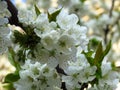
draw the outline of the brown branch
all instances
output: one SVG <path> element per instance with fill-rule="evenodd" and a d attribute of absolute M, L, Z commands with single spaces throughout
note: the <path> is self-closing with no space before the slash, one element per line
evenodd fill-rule
<path fill-rule="evenodd" d="M 112 17 L 112 12 L 114 7 L 115 1 L 116 0 L 112 0 L 112 4 L 110 10 L 109 17 Z"/>
<path fill-rule="evenodd" d="M 107 24 L 105 29 L 104 30 L 105 34 L 105 38 L 104 39 L 106 45 L 107 43 L 107 37 L 110 30 L 109 26 L 111 25 Z M 114 7 L 115 1 L 116 0 L 112 0 L 112 4 L 109 12 L 109 16 L 111 19 L 112 15 L 112 12 Z"/>
<path fill-rule="evenodd" d="M 9 23 L 12 25 L 14 25 L 22 27 L 22 24 L 20 24 L 17 16 L 18 14 L 18 10 L 17 9 L 10 0 L 4 0 L 6 1 L 8 6 L 8 10 L 10 11 L 11 15 L 11 17 L 9 17 Z"/>

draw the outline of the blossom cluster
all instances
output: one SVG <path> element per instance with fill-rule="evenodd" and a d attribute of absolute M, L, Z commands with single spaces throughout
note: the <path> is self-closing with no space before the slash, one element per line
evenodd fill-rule
<path fill-rule="evenodd" d="M 120 9 L 120 2 L 117 0 L 111 0 L 113 1 L 107 0 L 91 0 L 93 1 L 85 0 L 57 0 L 59 6 L 65 7 L 70 13 L 73 13 L 77 14 L 80 19 L 80 23 L 88 27 L 88 32 L 90 39 L 94 39 L 94 38 L 99 41 L 102 41 L 106 43 L 108 41 L 112 38 L 112 42 L 116 45 L 119 46 L 119 34 L 120 18 L 120 13 L 119 15 Z M 118 51 L 117 53 L 117 49 L 113 49 L 116 48 L 112 46 L 111 52 L 108 57 L 110 61 L 117 62 L 115 61 L 119 62 L 119 58 L 120 56 Z M 103 39 L 104 37 L 104 41 Z M 113 53 L 114 51 L 114 55 Z"/>
<path fill-rule="evenodd" d="M 85 56 L 82 52 L 83 50 L 87 52 L 87 49 L 88 39 L 86 35 L 88 29 L 84 26 L 80 26 L 78 23 L 79 19 L 78 18 L 75 14 L 70 14 L 69 16 L 68 12 L 63 9 L 52 12 L 49 11 L 48 14 L 44 13 L 40 13 L 38 16 L 33 8 L 31 11 L 25 12 L 19 12 L 19 19 L 27 28 L 27 26 L 31 26 L 36 35 L 40 38 L 40 40 L 35 47 L 33 51 L 34 57 L 33 57 L 31 53 L 30 54 L 28 49 L 27 53 L 27 59 L 31 59 L 34 62 L 39 62 L 39 63 L 55 69 L 59 66 L 59 68 L 63 69 L 64 73 L 62 73 L 60 77 L 59 77 L 61 81 L 57 83 L 59 84 L 65 82 L 65 87 L 66 85 L 67 90 L 73 90 L 82 88 L 83 84 L 93 82 L 91 81 L 97 80 L 94 82 L 98 82 L 98 84 L 96 83 L 93 84 L 93 87 L 87 88 L 91 90 L 93 89 L 97 90 L 100 88 L 104 88 L 104 90 L 107 90 L 109 86 L 109 89 L 114 90 L 119 82 L 119 78 L 117 72 L 112 71 L 112 67 L 110 62 L 104 62 L 104 59 L 103 61 L 100 68 L 99 67 L 95 65 L 91 65 L 88 61 Z M 19 84 L 24 82 L 23 77 L 21 74 L 24 70 L 24 68 L 23 67 L 20 71 L 20 78 L 16 83 L 18 84 L 14 84 L 15 88 L 19 90 L 21 86 L 23 85 Z M 100 70 L 101 68 L 101 74 L 102 74 L 101 78 L 98 79 L 97 75 L 96 74 L 99 68 Z M 34 65 L 37 65 L 29 62 L 29 65 L 33 65 L 32 67 L 28 67 L 25 71 L 28 70 L 32 70 L 30 68 L 34 69 Z M 52 19 L 52 15 L 56 12 L 57 12 L 59 11 L 58 15 L 53 17 L 57 19 Z M 33 80 L 32 84 L 28 84 L 30 89 L 31 90 L 34 80 Z M 39 82 L 36 82 L 35 86 L 39 84 L 42 88 L 42 86 Z M 24 76 L 28 76 L 27 72 L 25 72 Z M 117 75 L 111 78 L 112 74 L 115 74 Z M 29 17 L 27 18 L 23 16 L 29 15 Z M 32 78 L 36 78 L 34 75 Z M 114 81 L 114 84 L 110 81 Z M 32 76 L 33 74 L 28 73 Z M 53 86 L 55 84 L 52 84 L 52 88 Z M 26 64 L 23 66 L 27 66 Z M 51 73 L 52 77 L 53 73 Z M 48 84 L 50 83 L 46 83 L 46 85 Z M 57 89 L 61 87 L 59 85 L 59 87 Z M 26 88 L 28 87 L 23 87 Z"/>
<path fill-rule="evenodd" d="M 24 65 L 23 67 L 22 65 L 22 70 L 18 73 L 20 73 L 20 79 L 15 83 L 14 84 L 14 88 L 15 86 L 16 90 L 56 90 L 57 88 L 59 89 L 61 85 L 61 82 L 59 74 L 56 72 L 55 68 L 52 68 L 50 67 L 46 64 L 42 64 L 39 62 L 33 62 L 29 60 L 27 60 Z"/>
<path fill-rule="evenodd" d="M 74 14 L 69 15 L 68 12 L 63 11 L 65 10 L 61 10 L 61 11 L 56 18 L 56 21 L 52 21 L 50 22 L 47 14 L 42 13 L 38 16 L 33 14 L 36 14 L 29 11 L 28 12 L 30 13 L 26 13 L 25 16 L 28 15 L 30 16 L 28 18 L 21 16 L 24 15 L 23 11 L 20 15 L 19 13 L 19 19 L 22 23 L 26 23 L 23 25 L 31 25 L 34 29 L 34 31 L 39 38 L 41 38 L 40 42 L 39 42 L 35 48 L 34 52 L 35 54 L 35 58 L 32 58 L 29 54 L 29 57 L 27 58 L 38 60 L 36 61 L 40 61 L 44 63 L 48 62 L 52 62 L 52 64 L 58 66 L 56 65 L 59 64 L 62 69 L 64 65 L 61 65 L 64 63 L 68 61 L 75 61 L 76 59 L 77 48 L 79 48 L 79 52 L 86 49 L 88 42 L 87 35 L 86 37 L 87 29 L 87 28 L 76 23 L 79 21 L 77 16 Z M 50 61 L 51 59 L 49 58 L 54 58 L 52 59 L 56 61 Z M 26 20 L 26 22 L 23 21 Z M 57 63 L 57 64 L 55 64 L 53 63 Z"/>
<path fill-rule="evenodd" d="M 90 49 L 89 42 L 89 38 L 87 37 L 88 27 L 80 25 L 80 20 L 76 14 L 69 14 L 69 11 L 64 8 L 73 8 L 74 5 L 79 5 L 83 4 L 83 0 L 75 0 L 75 2 L 72 0 L 66 0 L 62 0 L 57 2 L 63 5 L 69 6 L 65 4 L 73 3 L 68 7 L 57 9 L 50 9 L 46 12 L 40 12 L 38 5 L 33 5 L 32 8 L 21 10 L 18 11 L 18 20 L 21 27 L 21 31 L 16 29 L 10 30 L 7 26 L 9 22 L 7 18 L 10 17 L 5 13 L 9 13 L 7 9 L 7 5 L 5 1 L 0 1 L 0 9 L 2 8 L 4 10 L 0 10 L 0 44 L 1 44 L 0 49 L 0 54 L 5 52 L 9 46 L 8 53 L 8 57 L 11 63 L 16 69 L 15 73 L 10 74 L 6 76 L 5 81 L 7 83 L 12 83 L 13 87 L 17 90 L 85 90 L 83 89 L 90 90 L 115 90 L 118 83 L 119 83 L 120 77 L 119 73 L 117 72 L 116 68 L 113 63 L 109 62 L 106 58 L 104 58 L 109 51 L 111 46 L 111 42 L 107 45 L 104 51 L 101 43 L 99 43 L 98 48 L 94 51 Z M 48 2 L 45 0 L 45 7 L 52 0 L 48 0 Z M 101 23 L 106 22 L 102 18 Z M 7 39 L 9 36 L 11 40 Z M 107 17 L 104 14 L 103 17 Z M 106 24 L 110 24 L 107 21 Z M 10 41 L 13 43 L 10 45 Z M 10 78 L 14 76 L 16 78 Z M 39 1 L 36 0 L 35 3 Z M 44 0 L 39 0 L 42 2 Z"/>
<path fill-rule="evenodd" d="M 0 1 L 0 54 L 4 53 L 7 49 L 7 48 L 10 44 L 9 40 L 8 39 L 10 31 L 8 27 L 7 26 L 8 21 L 7 17 L 11 16 L 10 15 L 10 14 L 7 8 L 7 3 L 4 1 Z"/>

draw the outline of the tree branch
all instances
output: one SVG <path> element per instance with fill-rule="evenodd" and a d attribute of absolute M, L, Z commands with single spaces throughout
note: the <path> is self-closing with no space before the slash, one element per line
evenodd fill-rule
<path fill-rule="evenodd" d="M 107 44 L 107 37 L 110 30 L 109 26 L 111 25 L 107 24 L 105 30 L 104 28 L 105 36 L 105 40 L 104 38 L 105 44 Z M 112 12 L 114 7 L 115 1 L 116 0 L 112 0 L 112 4 L 109 12 L 109 16 L 111 19 L 112 15 Z"/>
<path fill-rule="evenodd" d="M 114 6 L 115 0 L 112 0 L 112 3 L 109 14 L 109 17 L 112 17 L 112 13 Z"/>
<path fill-rule="evenodd" d="M 10 0 L 4 0 L 6 1 L 8 6 L 8 10 L 10 11 L 11 15 L 11 17 L 9 17 L 9 23 L 12 25 L 14 25 L 22 27 L 22 24 L 20 24 L 17 16 L 18 14 L 18 10 L 17 9 Z"/>

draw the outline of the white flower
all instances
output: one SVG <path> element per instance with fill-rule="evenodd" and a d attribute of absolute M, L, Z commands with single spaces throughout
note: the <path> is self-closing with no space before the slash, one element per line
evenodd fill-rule
<path fill-rule="evenodd" d="M 47 62 L 47 65 L 52 68 L 58 67 L 56 66 L 60 63 L 59 62 L 56 57 L 51 56 Z M 54 53 L 53 51 L 52 53 Z"/>
<path fill-rule="evenodd" d="M 0 26 L 8 23 L 8 19 L 6 18 L 0 18 Z"/>
<path fill-rule="evenodd" d="M 41 70 L 41 72 L 43 76 L 47 76 L 48 77 L 52 75 L 53 75 L 54 70 L 53 69 L 48 67 L 47 64 L 45 64 L 40 68 Z"/>
<path fill-rule="evenodd" d="M 35 21 L 37 17 L 36 13 L 35 13 L 34 9 L 30 10 L 28 10 L 24 9 L 25 10 L 21 9 L 23 10 L 19 10 L 18 13 L 18 18 L 20 22 L 25 23 L 22 25 L 32 25 L 33 23 L 33 21 Z"/>
<path fill-rule="evenodd" d="M 119 84 L 119 74 L 117 72 L 110 70 L 112 71 L 106 72 L 108 73 L 104 76 L 101 76 L 103 77 L 99 79 L 99 86 L 103 87 L 104 88 L 107 86 L 108 87 L 112 89 L 110 90 L 115 90 L 117 87 L 118 82 Z M 109 89 L 104 89 L 106 90 L 107 90 Z"/>
<path fill-rule="evenodd" d="M 71 29 L 74 25 L 76 25 L 78 21 L 78 17 L 74 14 L 68 15 L 68 12 L 66 12 L 62 9 L 58 16 L 57 17 L 57 22 L 61 29 L 67 30 Z"/>
<path fill-rule="evenodd" d="M 42 13 L 36 18 L 36 20 L 32 22 L 34 22 L 34 26 L 37 28 L 38 28 L 42 31 L 47 30 L 45 29 L 49 26 L 46 26 L 49 24 L 48 15 L 43 13 Z"/>
<path fill-rule="evenodd" d="M 7 3 L 4 1 L 0 1 L 0 18 L 2 18 L 11 16 L 11 15 L 7 8 Z"/>
<path fill-rule="evenodd" d="M 80 75 L 79 71 L 82 69 L 79 67 L 69 66 L 65 72 L 68 74 L 65 76 L 63 74 L 62 79 L 64 83 L 65 81 L 66 87 L 67 89 L 70 90 L 74 90 L 76 88 L 80 88 L 81 86 L 79 83 L 79 73 Z"/>
<path fill-rule="evenodd" d="M 41 64 L 38 62 L 34 62 L 27 60 L 25 64 L 20 71 L 20 79 L 16 82 L 14 84 L 14 88 L 15 86 L 16 90 L 52 90 L 55 88 L 53 87 L 57 87 L 60 88 L 61 86 L 61 82 L 60 77 L 56 71 L 55 68 L 52 68 L 50 67 L 46 64 Z"/>
<path fill-rule="evenodd" d="M 43 44 L 44 48 L 49 49 L 47 50 L 51 50 L 55 48 L 55 45 L 59 37 L 59 33 L 57 31 L 53 30 L 48 33 L 42 35 L 41 38 L 41 43 Z"/>
<path fill-rule="evenodd" d="M 110 87 L 110 86 L 106 84 L 103 86 L 98 85 L 94 84 L 94 86 L 89 88 L 89 89 L 86 90 L 114 90 L 114 89 Z"/>
<path fill-rule="evenodd" d="M 82 52 L 77 51 L 76 60 L 77 61 L 69 62 L 69 66 L 72 66 L 82 68 L 82 69 L 90 66 L 90 65 L 87 60 L 85 56 L 82 54 L 80 53 Z M 78 54 L 78 52 L 79 52 L 79 53 Z"/>
<path fill-rule="evenodd" d="M 71 62 L 67 65 L 70 65 L 65 69 L 65 73 L 68 74 L 66 76 L 62 76 L 62 80 L 66 83 L 66 86 L 68 90 L 74 90 L 75 88 L 79 88 L 82 86 L 78 83 L 86 83 L 93 80 L 94 78 L 95 80 L 96 75 L 95 77 L 96 69 L 97 69 L 96 66 L 94 66 L 92 67 L 86 64 L 88 66 L 82 65 L 82 64 L 83 63 L 84 63 L 84 59 L 83 62 L 80 64 L 76 62 Z"/>
<path fill-rule="evenodd" d="M 87 33 L 87 28 L 85 26 L 75 25 L 69 30 L 65 31 L 65 33 L 69 35 L 73 38 L 74 38 L 75 42 L 75 44 L 77 47 L 81 47 L 82 50 L 85 50 L 85 45 L 86 47 L 88 43 L 88 39 L 86 35 Z"/>
<path fill-rule="evenodd" d="M 72 47 L 74 48 L 71 48 L 71 52 L 67 54 L 61 53 L 60 52 L 56 53 L 56 55 L 55 56 L 58 61 L 59 67 L 65 70 L 66 70 L 67 67 L 68 69 L 69 63 L 70 62 L 75 62 L 77 60 L 76 56 L 76 52 L 77 52 L 76 48 Z"/>
<path fill-rule="evenodd" d="M 9 39 L 9 35 L 10 31 L 8 27 L 1 26 L 0 29 L 0 54 L 1 54 L 7 51 L 8 46 L 12 45 L 11 44 L 11 41 Z"/>
<path fill-rule="evenodd" d="M 62 35 L 58 40 L 56 47 L 56 48 L 58 51 L 63 53 L 66 54 L 70 53 L 72 51 L 71 48 L 74 47 L 75 41 L 73 38 L 68 35 Z"/>
<path fill-rule="evenodd" d="M 97 84 L 94 84 L 94 86 L 89 88 L 89 89 L 86 90 L 116 90 L 117 85 L 119 82 L 119 80 L 117 79 L 112 80 L 108 82 L 107 83 L 105 79 L 105 82 L 103 78 L 102 80 L 99 80 L 101 81 Z"/>
<path fill-rule="evenodd" d="M 40 14 L 34 22 L 33 25 L 35 27 L 34 31 L 37 35 L 37 36 L 41 37 L 45 35 L 44 34 L 51 32 L 51 30 L 55 30 L 57 26 L 56 22 L 50 22 L 49 24 L 48 15 L 46 14 Z"/>
<path fill-rule="evenodd" d="M 16 90 L 32 90 L 31 87 L 33 84 L 30 80 L 31 79 L 25 78 L 27 79 L 22 79 L 18 80 L 15 84 L 14 82 L 14 88 L 15 86 Z"/>
<path fill-rule="evenodd" d="M 9 33 L 10 35 L 10 31 L 8 27 L 7 26 L 8 21 L 7 17 L 11 16 L 10 15 L 10 14 L 7 8 L 7 3 L 4 1 L 2 1 L 0 0 L 0 54 L 5 53 L 7 49 L 8 46 L 10 46 L 10 42 L 9 37 L 10 39 L 9 35 L 10 37 Z"/>
<path fill-rule="evenodd" d="M 112 70 L 111 63 L 104 60 L 103 61 L 101 67 L 102 72 L 102 76 L 104 76 Z"/>
<path fill-rule="evenodd" d="M 34 54 L 34 58 L 31 54 L 28 54 L 28 58 L 34 60 L 32 61 L 37 61 L 41 63 L 42 64 L 46 64 L 47 62 L 47 65 L 53 68 L 55 68 L 58 64 L 58 58 L 56 58 L 57 56 L 56 55 L 56 51 L 54 50 L 48 51 L 47 49 L 43 48 L 44 47 L 40 44 L 38 44 L 35 49 L 33 53 Z"/>
<path fill-rule="evenodd" d="M 64 82 L 65 82 L 67 90 L 75 90 L 75 88 L 76 88 L 80 89 L 81 85 L 78 83 L 79 81 L 78 77 L 79 79 L 79 74 L 76 73 L 70 76 L 62 76 L 63 83 Z"/>
<path fill-rule="evenodd" d="M 95 75 L 97 68 L 98 67 L 94 66 L 92 67 L 87 67 L 82 69 L 80 73 L 80 76 L 79 77 L 81 82 L 83 83 L 87 83 L 89 81 L 93 81 L 91 80 L 95 79 L 96 76 Z"/>

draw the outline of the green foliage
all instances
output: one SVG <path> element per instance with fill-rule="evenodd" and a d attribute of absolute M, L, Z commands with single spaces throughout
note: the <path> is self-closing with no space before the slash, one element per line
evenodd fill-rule
<path fill-rule="evenodd" d="M 60 12 L 62 8 L 58 10 L 51 14 L 48 13 L 48 17 L 50 22 L 52 21 L 56 21 L 56 18 Z"/>
<path fill-rule="evenodd" d="M 90 39 L 89 44 L 89 48 L 94 49 L 94 51 L 97 47 L 100 41 L 95 38 L 91 38 L 93 39 Z"/>
<path fill-rule="evenodd" d="M 18 43 L 21 47 L 24 46 L 25 47 L 26 42 L 27 38 L 26 34 L 23 34 L 16 30 L 15 29 L 14 34 L 15 38 L 14 43 Z"/>
<path fill-rule="evenodd" d="M 33 29 L 30 29 L 30 27 L 25 27 L 25 32 L 27 33 L 23 34 L 18 31 L 16 30 L 15 29 L 14 34 L 15 38 L 14 43 L 18 43 L 22 48 L 29 49 L 33 49 L 37 44 L 40 40 L 40 38 L 34 33 Z"/>
<path fill-rule="evenodd" d="M 5 83 L 11 83 L 15 82 L 19 79 L 20 79 L 19 73 L 17 72 L 13 73 L 11 73 L 6 76 L 4 82 Z"/>
<path fill-rule="evenodd" d="M 17 60 L 21 62 L 24 62 L 26 59 L 26 50 L 33 51 L 36 46 L 40 41 L 40 37 L 37 36 L 34 31 L 34 28 L 29 25 L 27 26 L 23 26 L 24 33 L 22 33 L 16 30 L 14 30 L 14 37 L 15 37 L 13 42 L 16 44 L 18 44 L 20 47 L 18 51 L 16 53 L 17 58 L 18 56 Z M 37 7 L 36 8 L 37 10 Z"/>
<path fill-rule="evenodd" d="M 15 90 L 15 88 L 14 88 L 12 83 L 8 83 L 3 85 L 4 90 Z"/>
<path fill-rule="evenodd" d="M 79 0 L 83 3 L 87 0 Z"/>
<path fill-rule="evenodd" d="M 19 60 L 17 61 L 24 62 L 25 62 L 26 58 L 26 53 L 25 55 L 26 50 L 25 49 L 21 49 L 15 54 L 20 57 L 16 58 Z"/>
<path fill-rule="evenodd" d="M 84 54 L 88 61 L 91 66 L 95 65 L 94 64 L 94 61 L 93 63 L 94 59 L 92 56 L 94 52 L 93 51 L 83 52 L 85 51 L 81 52 Z"/>
<path fill-rule="evenodd" d="M 106 48 L 103 53 L 102 58 L 103 58 L 107 55 L 111 48 L 111 40 L 108 45 L 107 44 Z"/>
<path fill-rule="evenodd" d="M 8 54 L 8 58 L 10 62 L 16 69 L 17 70 L 13 73 L 7 74 L 7 75 L 4 80 L 4 83 L 9 83 L 9 84 L 4 86 L 4 88 L 6 88 L 8 90 L 13 90 L 14 88 L 13 87 L 13 83 L 17 81 L 19 79 L 20 79 L 19 75 L 20 65 L 19 64 L 15 59 L 16 54 L 15 53 L 13 49 L 11 48 L 13 47 L 9 47 L 8 50 L 9 50 Z"/>
<path fill-rule="evenodd" d="M 94 66 L 94 64 L 97 68 L 96 75 L 97 80 L 98 79 L 102 77 L 101 66 L 102 62 L 104 58 L 108 53 L 111 47 L 111 40 L 108 45 L 107 45 L 105 50 L 103 50 L 103 47 L 101 41 L 99 44 L 95 53 L 94 59 L 92 56 L 93 54 L 93 50 L 92 52 L 89 48 L 88 52 L 83 52 L 85 51 L 81 52 L 84 54 L 91 66 Z"/>
<path fill-rule="evenodd" d="M 101 42 L 98 46 L 98 47 L 96 51 L 95 58 L 94 60 L 96 65 L 99 63 L 101 67 L 101 64 L 104 58 L 108 53 L 111 47 L 111 40 L 108 45 L 107 45 L 105 50 L 103 50 L 103 47 Z"/>
<path fill-rule="evenodd" d="M 14 51 L 10 46 L 8 49 L 9 53 L 8 51 L 8 59 L 11 64 L 16 68 L 16 71 L 19 71 L 20 70 L 20 66 L 18 62 L 15 60 L 15 56 L 16 56 Z"/>
<path fill-rule="evenodd" d="M 102 60 L 100 59 L 103 53 L 103 47 L 101 42 L 100 42 L 96 51 L 94 61 L 94 65 L 99 66 L 100 63 L 101 65 Z"/>
<path fill-rule="evenodd" d="M 35 11 L 37 16 L 39 16 L 41 13 L 39 9 L 36 5 L 34 5 Z"/>

